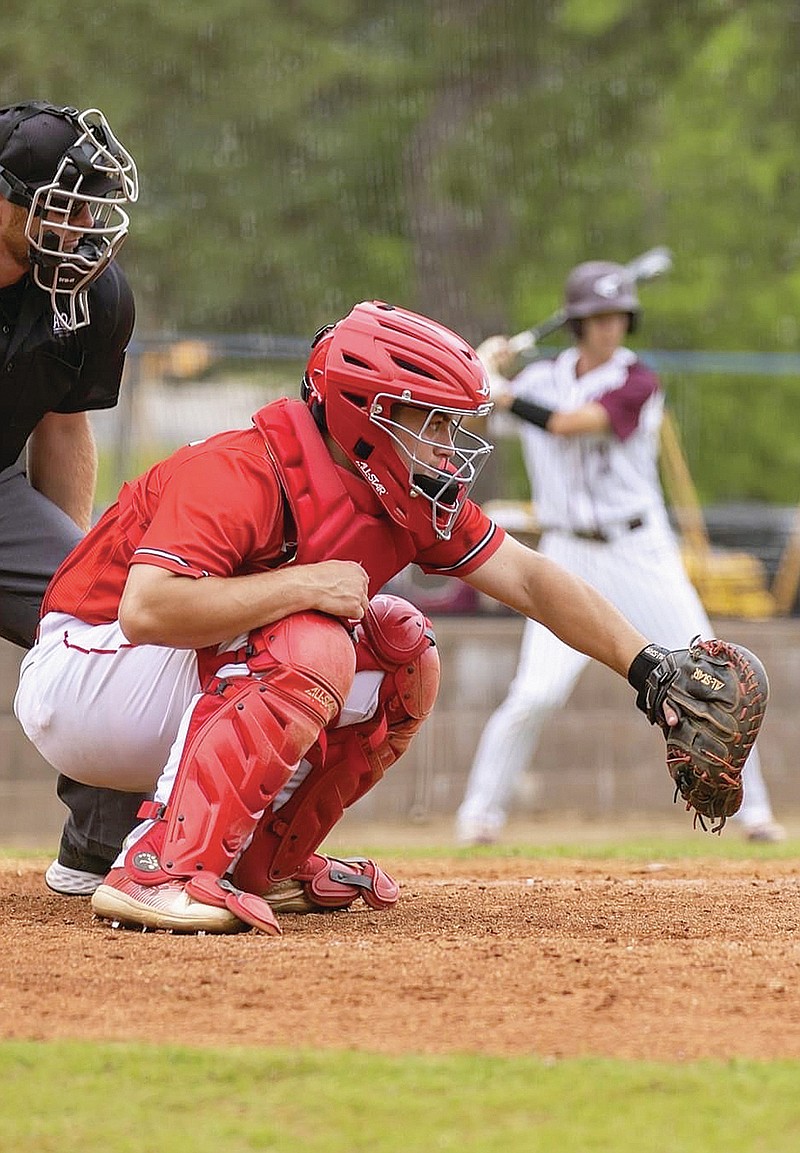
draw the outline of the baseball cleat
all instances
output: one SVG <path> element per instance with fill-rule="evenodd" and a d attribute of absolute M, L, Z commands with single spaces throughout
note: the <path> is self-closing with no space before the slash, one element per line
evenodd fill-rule
<path fill-rule="evenodd" d="M 317 913 L 348 909 L 359 897 L 371 908 L 380 910 L 392 907 L 399 898 L 399 887 L 396 881 L 375 862 L 364 858 L 351 858 L 339 859 L 314 853 L 291 878 L 275 882 L 264 894 L 264 898 L 274 911 L 284 913 Z"/>
<path fill-rule="evenodd" d="M 192 898 L 187 891 L 186 882 L 175 880 L 151 886 L 138 884 L 123 868 L 114 868 L 93 893 L 91 904 L 93 911 L 99 918 L 127 926 L 167 930 L 190 933 L 235 933 L 246 930 L 250 927 L 226 908 L 204 903 Z"/>
<path fill-rule="evenodd" d="M 469 847 L 486 846 L 496 844 L 500 839 L 500 829 L 479 821 L 465 821 L 457 824 L 456 837 L 457 843 L 463 847 Z"/>
<path fill-rule="evenodd" d="M 486 832 L 469 835 L 463 835 L 458 838 L 459 845 L 463 847 L 473 847 L 490 846 L 498 843 L 499 837 L 495 834 Z"/>
<path fill-rule="evenodd" d="M 783 842 L 786 838 L 786 831 L 781 825 L 773 821 L 771 821 L 747 827 L 745 830 L 745 836 L 750 842 L 757 843 L 773 844 Z"/>
<path fill-rule="evenodd" d="M 306 913 L 330 911 L 319 906 L 310 900 L 306 893 L 304 883 L 294 879 L 289 879 L 274 883 L 265 893 L 264 897 L 276 913 Z"/>

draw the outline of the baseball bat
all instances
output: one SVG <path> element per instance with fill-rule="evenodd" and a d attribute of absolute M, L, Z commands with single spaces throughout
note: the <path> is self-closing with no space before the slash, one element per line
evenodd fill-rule
<path fill-rule="evenodd" d="M 664 274 L 672 268 L 673 260 L 671 251 L 662 245 L 648 250 L 633 259 L 624 266 L 625 271 L 632 282 L 648 281 Z M 539 324 L 511 337 L 508 342 L 509 350 L 518 354 L 534 348 L 541 339 L 551 334 L 564 325 L 567 319 L 566 310 L 561 308 Z"/>

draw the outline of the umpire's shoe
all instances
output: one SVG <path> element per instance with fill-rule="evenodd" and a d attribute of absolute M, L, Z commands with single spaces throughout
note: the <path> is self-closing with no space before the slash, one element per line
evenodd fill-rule
<path fill-rule="evenodd" d="M 87 897 L 92 895 L 102 882 L 114 861 L 76 849 L 62 835 L 57 858 L 50 864 L 45 874 L 45 882 L 50 889 L 59 894 L 63 895 Z"/>

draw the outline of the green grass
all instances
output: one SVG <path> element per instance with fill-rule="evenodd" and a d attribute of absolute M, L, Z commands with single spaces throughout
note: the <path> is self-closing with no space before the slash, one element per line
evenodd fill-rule
<path fill-rule="evenodd" d="M 300 1153 L 430 1153 L 434 1151 L 601 1153 L 760 1153 L 793 1153 L 800 1145 L 800 1105 L 796 1094 L 797 1063 L 701 1062 L 685 1066 L 600 1060 L 545 1062 L 533 1058 L 493 1059 L 471 1056 L 396 1058 L 352 1052 L 321 1053 L 232 1049 L 220 1051 L 128 1045 L 10 1042 L 0 1046 L 0 1152 L 7 1153 L 239 1153 L 255 1150 L 285 1150 Z"/>
<path fill-rule="evenodd" d="M 369 856 L 377 859 L 402 857 L 410 860 L 531 859 L 544 858 L 605 860 L 659 861 L 685 859 L 776 860 L 800 859 L 800 836 L 793 827 L 787 840 L 778 844 L 753 844 L 744 839 L 732 821 L 719 836 L 692 829 L 690 819 L 683 823 L 681 813 L 674 824 L 658 824 L 650 834 L 639 823 L 634 832 L 622 826 L 617 830 L 587 824 L 584 830 L 572 829 L 565 833 L 565 823 L 554 827 L 544 824 L 540 834 L 531 834 L 530 826 L 523 837 L 508 833 L 503 843 L 484 847 L 460 847 L 438 827 L 430 835 L 422 828 L 400 824 L 388 834 L 382 828 L 376 840 L 368 824 L 364 826 L 366 838 L 362 841 L 358 824 L 352 823 L 342 830 L 334 830 L 322 849 L 340 856 Z M 56 844 L 46 848 L 12 848 L 0 846 L 0 858 L 31 860 L 52 856 Z"/>
<path fill-rule="evenodd" d="M 354 824 L 341 832 L 334 830 L 326 845 L 327 851 L 343 855 L 365 855 L 380 859 L 389 856 L 406 858 L 410 860 L 433 859 L 473 860 L 482 858 L 521 859 L 541 858 L 644 861 L 688 859 L 759 860 L 800 858 L 800 836 L 793 827 L 787 840 L 778 844 L 755 844 L 746 840 L 733 822 L 729 823 L 720 836 L 692 829 L 690 817 L 684 822 L 680 813 L 674 825 L 656 825 L 651 832 L 639 823 L 634 831 L 623 827 L 616 831 L 588 824 L 585 828 L 544 825 L 540 832 L 532 833 L 529 825 L 523 835 L 506 834 L 502 843 L 484 847 L 458 847 L 451 836 L 431 839 L 422 833 L 403 839 L 402 828 L 392 837 L 381 836 L 380 841 L 361 840 Z"/>
<path fill-rule="evenodd" d="M 643 838 L 620 844 L 612 842 L 584 843 L 577 841 L 556 842 L 548 845 L 521 842 L 487 847 L 432 846 L 414 845 L 403 848 L 350 840 L 325 843 L 323 850 L 338 856 L 366 856 L 378 859 L 401 857 L 410 861 L 429 860 L 531 859 L 664 861 L 685 860 L 779 860 L 800 859 L 800 839 L 792 838 L 778 845 L 753 845 L 743 841 L 726 844 L 708 836 L 701 840 L 692 838 L 663 841 L 657 838 Z M 52 858 L 56 845 L 49 850 L 20 849 L 0 849 L 0 859 L 40 860 Z"/>
<path fill-rule="evenodd" d="M 504 858 L 541 858 L 650 861 L 655 860 L 700 859 L 723 859 L 734 860 L 757 859 L 786 859 L 800 857 L 800 840 L 792 838 L 778 845 L 755 845 L 743 840 L 721 840 L 716 836 L 698 834 L 667 840 L 657 837 L 635 839 L 622 843 L 612 841 L 595 843 L 575 841 L 558 842 L 544 846 L 533 843 L 521 843 L 498 846 L 451 850 L 442 856 L 471 857 L 490 856 Z M 407 855 L 431 856 L 421 850 L 411 850 Z"/>

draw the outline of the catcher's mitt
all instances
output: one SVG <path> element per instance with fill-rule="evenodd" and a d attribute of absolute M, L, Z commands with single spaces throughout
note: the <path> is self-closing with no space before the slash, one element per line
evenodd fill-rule
<path fill-rule="evenodd" d="M 680 793 L 688 810 L 695 809 L 694 821 L 706 829 L 705 817 L 712 822 L 711 832 L 721 832 L 727 818 L 737 812 L 743 800 L 742 769 L 754 743 L 764 717 L 769 693 L 768 676 L 759 658 L 739 645 L 716 639 L 701 641 L 697 636 L 686 650 L 669 651 L 651 644 L 636 657 L 627 678 L 637 690 L 637 704 L 652 723 L 661 726 L 667 740 L 667 767 L 675 783 L 675 801 Z M 670 727 L 663 712 L 667 701 L 678 714 L 678 723 Z"/>

